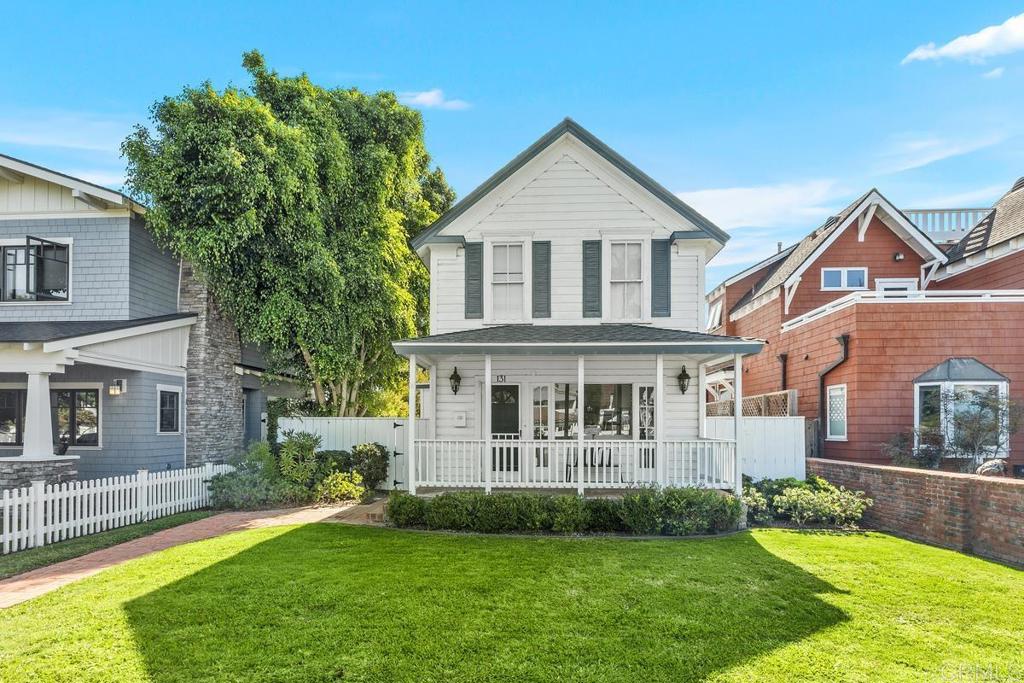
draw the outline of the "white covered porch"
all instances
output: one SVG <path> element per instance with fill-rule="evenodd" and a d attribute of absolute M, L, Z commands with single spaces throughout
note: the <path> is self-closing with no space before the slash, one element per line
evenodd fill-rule
<path fill-rule="evenodd" d="M 426 418 L 406 431 L 408 490 L 464 488 L 495 489 L 558 489 L 599 493 L 645 486 L 695 486 L 739 492 L 743 478 L 735 440 L 707 438 L 705 416 L 705 367 L 728 360 L 741 367 L 743 353 L 759 351 L 761 342 L 642 327 L 640 339 L 656 337 L 659 341 L 614 340 L 620 329 L 638 326 L 592 326 L 582 340 L 556 341 L 575 336 L 570 330 L 523 326 L 512 335 L 548 337 L 548 343 L 461 343 L 451 338 L 470 334 L 495 336 L 497 328 L 398 342 L 395 348 L 410 359 L 410 413 Z M 416 368 L 426 369 L 430 381 L 416 385 Z"/>

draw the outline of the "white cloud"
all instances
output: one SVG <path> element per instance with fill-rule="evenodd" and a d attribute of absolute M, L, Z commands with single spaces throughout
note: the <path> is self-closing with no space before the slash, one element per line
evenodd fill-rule
<path fill-rule="evenodd" d="M 1024 14 L 1019 14 L 1008 19 L 1000 25 L 989 26 L 975 33 L 962 35 L 947 43 L 938 47 L 932 42 L 917 47 L 902 60 L 902 64 L 918 61 L 947 59 L 964 60 L 973 63 L 982 63 L 986 58 L 1024 50 Z"/>
<path fill-rule="evenodd" d="M 464 100 L 456 99 L 446 99 L 442 89 L 433 89 L 424 91 L 399 93 L 399 97 L 400 101 L 409 106 L 426 108 L 434 108 L 446 110 L 463 110 L 470 107 L 470 103 Z"/>
<path fill-rule="evenodd" d="M 1004 141 L 1007 135 L 994 133 L 985 136 L 962 140 L 952 140 L 936 136 L 924 136 L 917 134 L 908 134 L 895 137 L 890 143 L 888 147 L 880 156 L 880 166 L 876 173 L 885 174 L 896 173 L 922 167 L 942 160 L 967 154 L 992 146 Z"/>
<path fill-rule="evenodd" d="M 753 227 L 766 228 L 788 226 L 800 226 L 810 230 L 816 220 L 828 215 L 834 209 L 828 205 L 841 194 L 834 179 L 815 179 L 807 181 L 758 186 L 708 189 L 675 193 L 683 200 L 722 228 Z"/>
<path fill-rule="evenodd" d="M 982 74 L 982 78 L 989 79 L 998 79 L 1002 77 L 1005 71 L 1005 67 L 998 67 L 993 69 Z"/>
<path fill-rule="evenodd" d="M 131 131 L 132 121 L 126 116 L 106 116 L 83 112 L 28 110 L 0 114 L 0 143 L 15 145 L 56 148 L 92 152 L 100 152 L 116 157 L 120 155 L 120 144 Z"/>

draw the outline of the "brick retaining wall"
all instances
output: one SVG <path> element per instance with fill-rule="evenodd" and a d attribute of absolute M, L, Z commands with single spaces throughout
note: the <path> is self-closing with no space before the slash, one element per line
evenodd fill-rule
<path fill-rule="evenodd" d="M 864 515 L 864 525 L 922 541 L 1014 564 L 1024 565 L 1024 480 L 925 470 L 812 458 L 807 460 L 807 472 L 849 489 L 864 491 L 875 503 Z"/>

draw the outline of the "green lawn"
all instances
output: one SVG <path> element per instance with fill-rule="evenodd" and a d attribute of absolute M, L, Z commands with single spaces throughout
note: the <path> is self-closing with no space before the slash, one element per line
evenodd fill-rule
<path fill-rule="evenodd" d="M 258 529 L 179 547 L 139 559 L 0 614 L 0 681 L 460 681 L 913 680 L 1019 680 L 1024 674 L 1024 571 L 878 534 L 851 535 L 762 530 L 717 539 L 672 541 L 451 536 L 326 524 Z"/>
<path fill-rule="evenodd" d="M 201 519 L 214 514 L 212 511 L 200 510 L 171 515 L 154 520 L 60 542 L 53 544 L 0 556 L 0 579 L 5 578 L 37 568 L 81 556 L 85 554 L 158 532 L 162 530 Z"/>

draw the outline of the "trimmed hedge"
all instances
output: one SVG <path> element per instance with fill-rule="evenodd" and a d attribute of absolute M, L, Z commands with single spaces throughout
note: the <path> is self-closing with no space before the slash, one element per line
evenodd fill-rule
<path fill-rule="evenodd" d="M 449 492 L 430 498 L 420 498 L 401 491 L 391 491 L 386 514 L 391 524 L 397 527 L 476 532 L 480 533 L 551 532 L 563 534 L 599 533 L 631 533 L 645 535 L 693 535 L 718 533 L 736 528 L 741 514 L 741 503 L 733 496 L 712 490 L 684 488 L 639 489 L 626 494 L 622 499 L 584 499 L 574 495 L 549 495 L 518 493 L 487 494 L 476 492 Z"/>
<path fill-rule="evenodd" d="M 874 503 L 861 491 L 850 491 L 841 486 L 837 487 L 820 477 L 812 475 L 806 480 L 787 478 L 771 480 L 767 479 L 756 482 L 744 481 L 743 500 L 747 508 L 748 522 L 759 524 L 771 524 L 777 520 L 793 523 L 801 527 L 809 524 L 842 528 L 856 528 L 865 510 Z"/>

